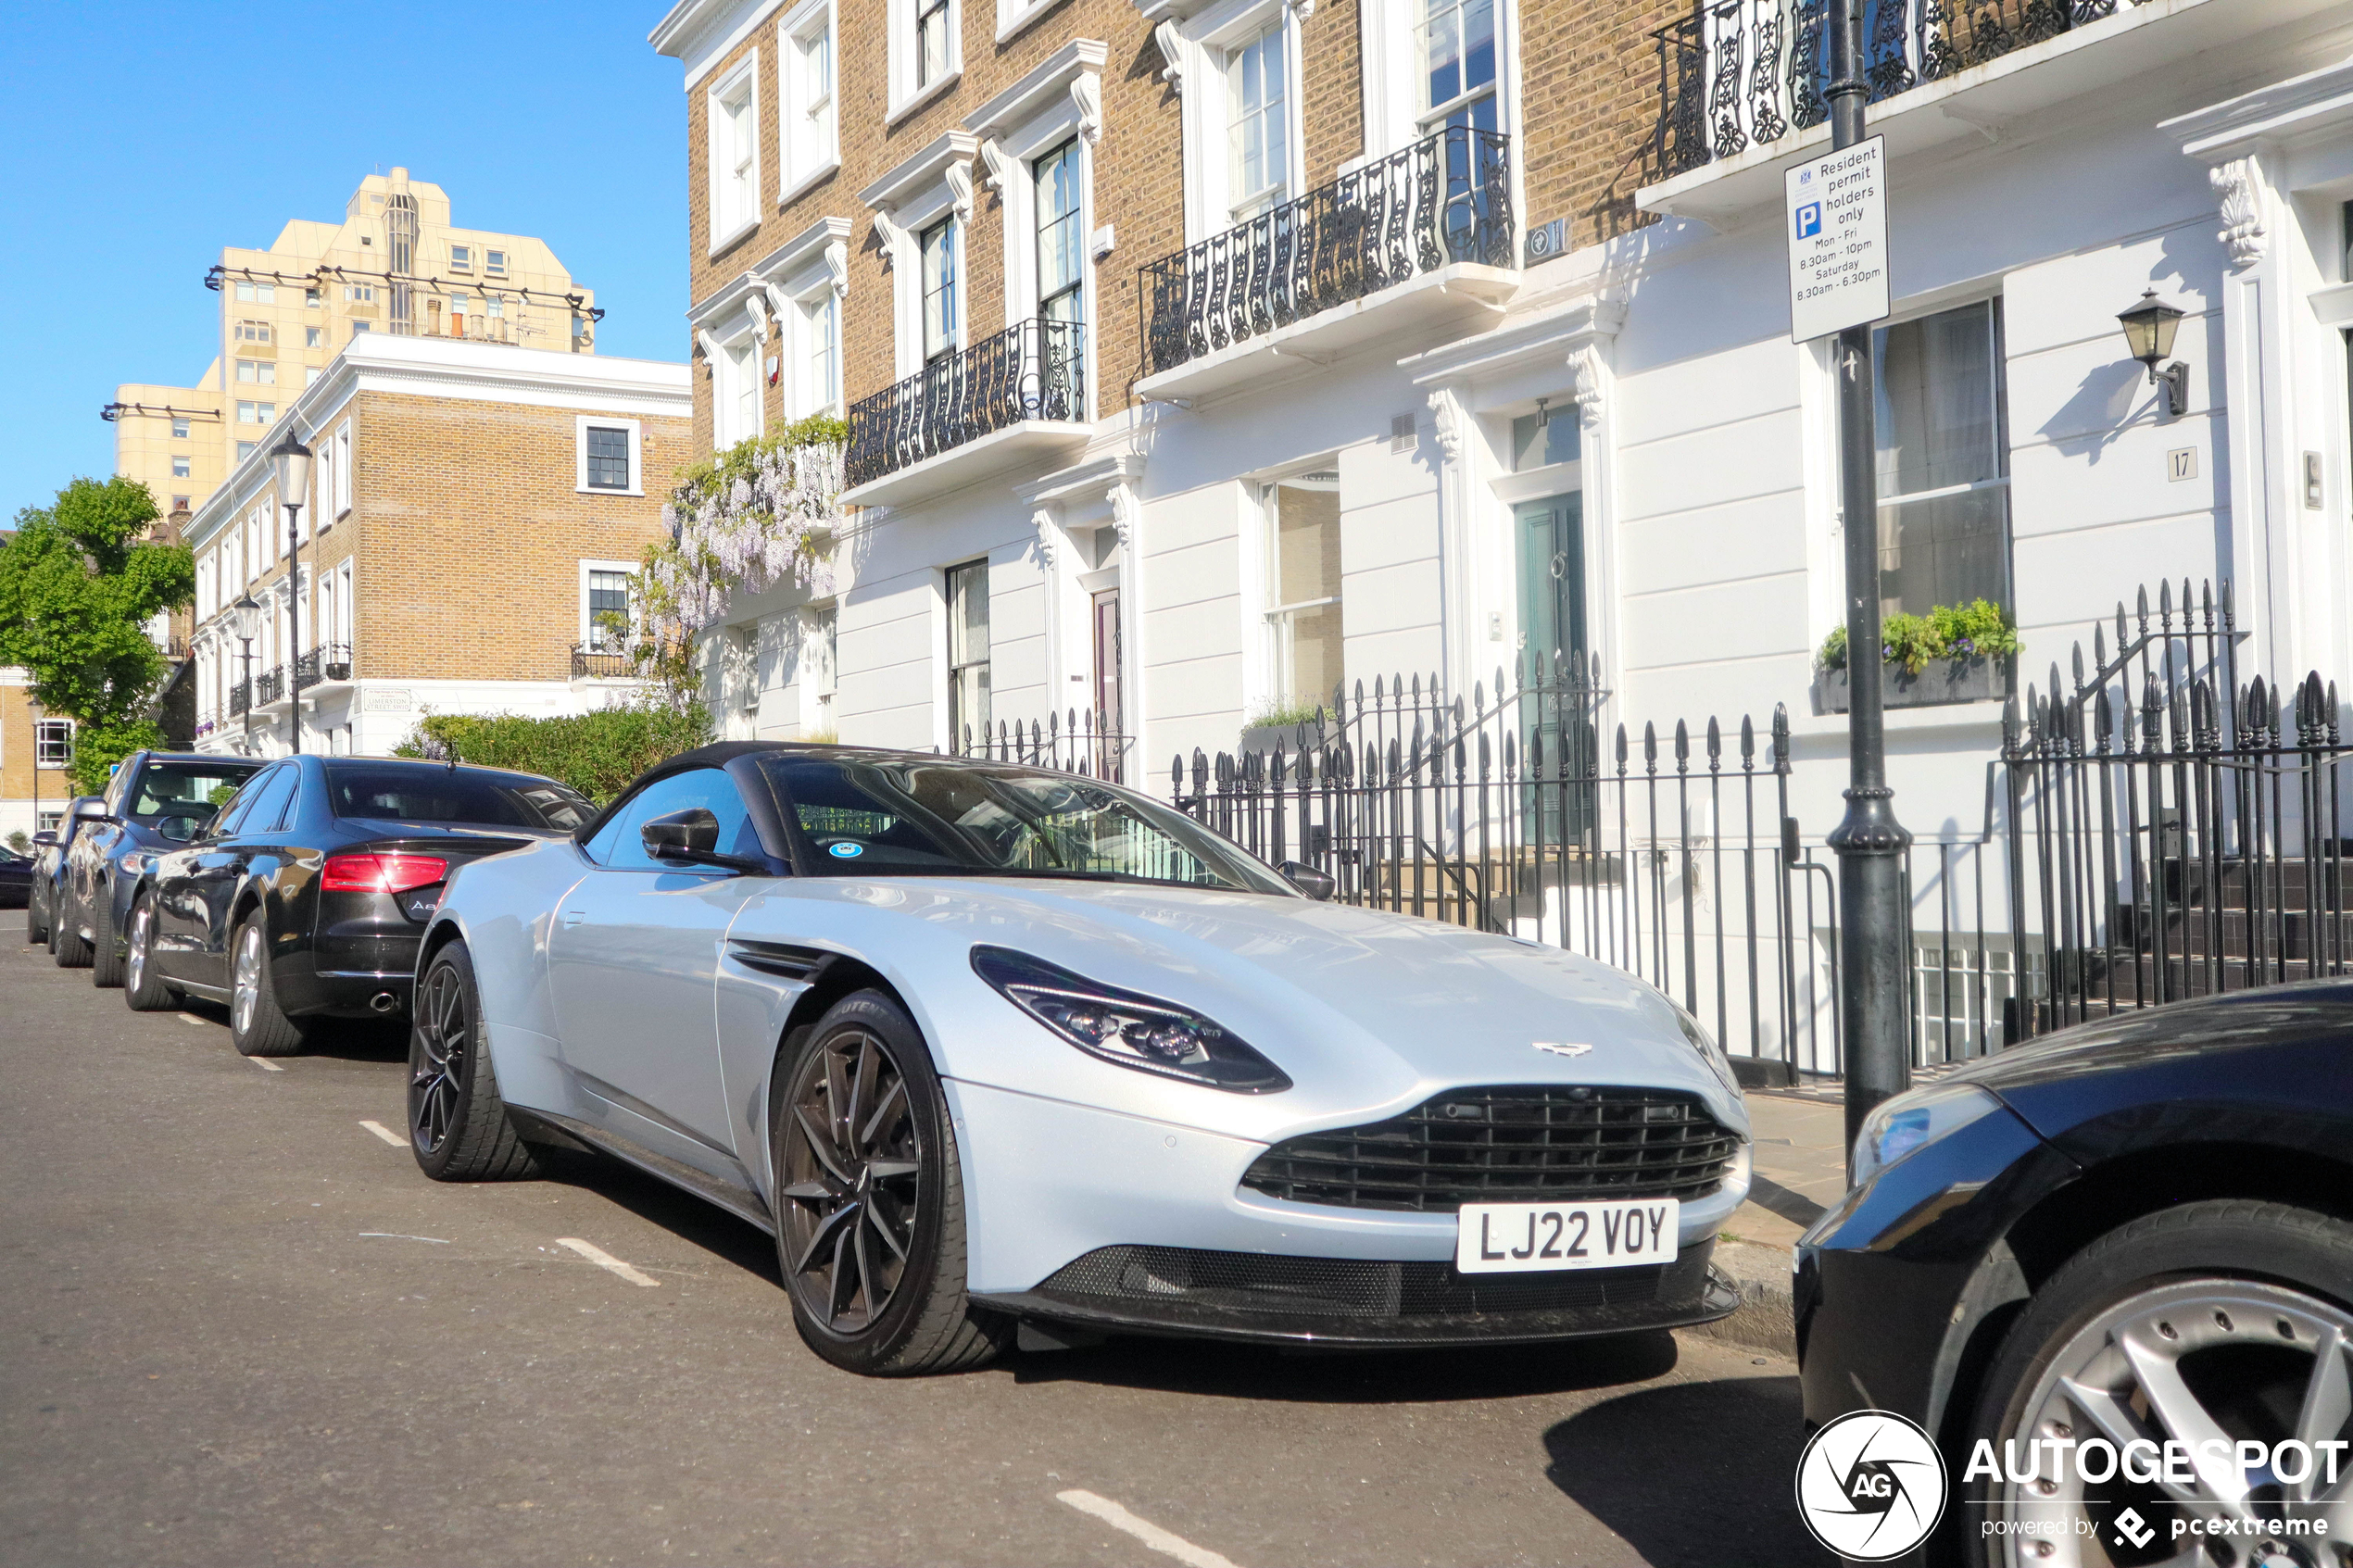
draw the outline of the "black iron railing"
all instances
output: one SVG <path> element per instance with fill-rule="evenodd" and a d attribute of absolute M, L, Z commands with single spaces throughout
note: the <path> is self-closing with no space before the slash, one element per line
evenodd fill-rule
<path fill-rule="evenodd" d="M 348 645 L 335 644 L 318 646 L 302 654 L 296 662 L 299 684 L 305 688 L 331 682 L 344 682 L 350 679 L 352 657 Z"/>
<path fill-rule="evenodd" d="M 635 671 L 635 661 L 629 654 L 619 649 L 590 645 L 573 645 L 571 649 L 571 679 L 577 680 L 594 678 L 606 679 L 630 677 Z"/>
<path fill-rule="evenodd" d="M 1144 321 L 1143 366 L 1146 374 L 1165 370 L 1456 262 L 1477 262 L 1502 268 L 1516 266 L 1508 135 L 1451 126 L 1216 235 L 1142 267 L 1139 291 L 1149 303 Z"/>
<path fill-rule="evenodd" d="M 242 715 L 253 706 L 252 681 L 241 678 L 229 688 L 228 711 L 231 716 Z"/>
<path fill-rule="evenodd" d="M 1634 972 L 1673 997 L 1765 1077 L 1840 1071 L 1837 891 L 1830 859 L 1794 819 L 1792 798 L 1834 800 L 1846 768 L 1841 754 L 1793 761 L 1782 709 L 1766 721 L 1604 725 L 1598 671 L 1536 661 L 1481 684 L 1467 702 L 1429 706 L 1426 696 L 1367 703 L 1360 688 L 1302 750 L 1176 759 L 1175 803 L 1267 860 L 1299 859 L 1332 873 L 1340 899 L 1559 945 Z M 2074 675 L 2007 703 L 2003 748 L 1984 754 L 1982 822 L 1921 834 L 1905 853 L 1909 1019 L 1916 1065 L 1971 1058 L 2058 1026 L 2189 997 L 2353 971 L 2353 842 L 2347 839 L 2348 753 L 2337 689 L 2312 673 L 2284 692 L 2258 679 L 2238 685 L 2230 598 L 2182 585 L 2118 610 L 2113 653 L 2105 626 L 2072 654 Z"/>
<path fill-rule="evenodd" d="M 1087 418 L 1084 392 L 1084 329 L 1078 324 L 1033 318 L 925 367 L 924 370 L 855 404 L 849 408 L 845 482 L 854 487 L 981 437 L 1027 420 L 1079 420 Z"/>
<path fill-rule="evenodd" d="M 1655 151 L 1660 179 L 1676 175 L 1821 123 L 1828 119 L 1829 0 L 1697 0 L 1691 14 L 1656 31 L 1660 103 Z M 1864 68 L 1874 103 L 2129 9 L 2145 0 L 1865 0 Z"/>
<path fill-rule="evenodd" d="M 1121 731 L 1114 717 L 1102 711 L 1072 709 L 1027 723 L 999 723 L 992 732 L 976 733 L 967 727 L 956 746 L 956 754 L 1063 771 L 1117 783 L 1126 781 L 1132 738 Z"/>
<path fill-rule="evenodd" d="M 255 706 L 266 706 L 280 700 L 286 693 L 285 670 L 282 665 L 254 676 L 254 690 L 253 702 Z"/>

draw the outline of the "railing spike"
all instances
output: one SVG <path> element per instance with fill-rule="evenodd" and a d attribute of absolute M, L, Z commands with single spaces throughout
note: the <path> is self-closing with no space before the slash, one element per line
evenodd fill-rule
<path fill-rule="evenodd" d="M 2083 654 L 2080 642 L 2072 644 L 2071 659 L 2074 689 L 2080 695 L 2085 686 L 2085 669 Z"/>
<path fill-rule="evenodd" d="M 2148 597 L 2145 583 L 2136 588 L 2136 618 L 2139 627 L 2143 633 L 2146 633 L 2149 616 Z"/>
<path fill-rule="evenodd" d="M 2161 627 L 2170 629 L 2172 603 L 2170 579 L 2161 579 L 2160 583 L 2158 605 L 2158 611 Z"/>
<path fill-rule="evenodd" d="M 1629 749 L 1628 730 L 1622 721 L 1617 726 L 1615 741 L 1616 758 L 1619 771 L 1623 772 L 1628 761 Z"/>
<path fill-rule="evenodd" d="M 1648 771 L 1655 772 L 1658 756 L 1658 744 L 1655 722 L 1645 721 L 1643 742 L 1644 759 Z"/>
<path fill-rule="evenodd" d="M 1752 716 L 1743 713 L 1741 720 L 1740 739 L 1740 749 L 1744 770 L 1752 766 L 1755 755 L 1755 733 Z"/>
<path fill-rule="evenodd" d="M 1786 704 L 1777 701 L 1771 729 L 1773 756 L 1777 771 L 1785 771 L 1790 757 L 1790 725 Z"/>
<path fill-rule="evenodd" d="M 2002 718 L 2003 748 L 2006 755 L 2015 756 L 2018 752 L 2020 725 L 2020 707 L 2018 696 L 2014 693 L 2005 698 Z"/>

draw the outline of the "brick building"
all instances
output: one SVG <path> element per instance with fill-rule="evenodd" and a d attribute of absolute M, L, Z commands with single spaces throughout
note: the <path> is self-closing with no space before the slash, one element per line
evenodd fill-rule
<path fill-rule="evenodd" d="M 425 712 L 563 713 L 601 706 L 624 686 L 625 576 L 659 533 L 662 477 L 690 459 L 686 370 L 682 365 L 422 336 L 364 335 L 349 343 L 282 415 L 314 452 L 312 488 L 297 514 L 298 578 L 288 583 L 288 513 L 280 505 L 266 448 L 247 455 L 185 527 L 197 563 L 194 646 L 197 743 L 201 748 L 281 754 L 295 743 L 293 674 L 299 670 L 302 748 L 381 753 L 401 742 Z M 235 606 L 245 597 L 261 608 L 248 677 Z"/>

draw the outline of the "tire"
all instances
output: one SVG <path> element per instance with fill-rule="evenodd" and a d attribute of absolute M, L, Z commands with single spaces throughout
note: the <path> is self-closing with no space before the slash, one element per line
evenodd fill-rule
<path fill-rule="evenodd" d="M 154 913 L 150 898 L 143 894 L 135 899 L 131 915 L 123 988 L 127 1006 L 134 1011 L 157 1011 L 177 1010 L 182 1004 L 181 993 L 162 979 L 153 961 L 152 946 Z"/>
<path fill-rule="evenodd" d="M 2226 1198 L 2184 1204 L 2132 1222 L 2095 1241 L 2046 1280 L 2003 1340 L 1991 1367 L 1971 1434 L 2002 1454 L 2007 1442 L 2106 1438 L 2113 1449 L 2145 1434 L 2158 1442 L 2197 1424 L 2274 1442 L 2296 1435 L 2308 1399 L 2353 1399 L 2342 1351 L 2332 1354 L 2333 1376 L 2314 1380 L 2315 1348 L 2353 1331 L 2353 1224 L 2284 1204 Z M 2128 1509 L 2140 1515 L 2131 1527 L 2155 1531 L 2146 1547 L 2119 1561 L 2159 1561 L 2174 1549 L 2172 1520 L 2197 1515 L 2197 1505 L 2174 1503 L 2158 1486 L 2119 1477 L 2095 1484 L 2051 1464 L 2028 1482 L 1982 1478 L 1963 1485 L 1967 1503 L 1947 1524 L 1986 1564 L 2030 1565 L 2050 1535 L 1981 1532 L 1983 1520 L 2067 1519 L 2065 1530 L 2123 1548 L 2120 1522 Z M 2311 1517 L 2309 1486 L 2271 1482 L 2280 1496 L 2259 1512 Z"/>
<path fill-rule="evenodd" d="M 457 941 L 436 952 L 419 987 L 412 1012 L 407 1110 L 411 1147 L 419 1166 L 429 1178 L 446 1182 L 510 1180 L 538 1173 L 533 1149 L 519 1135 L 501 1098 L 483 1028 L 478 985 L 466 945 Z"/>
<path fill-rule="evenodd" d="M 49 926 L 42 917 L 38 900 L 29 888 L 26 906 L 27 945 L 36 947 L 46 947 L 49 936 Z"/>
<path fill-rule="evenodd" d="M 971 1306 L 965 1295 L 966 1244 L 961 1171 L 952 1126 L 928 1048 L 906 1012 L 887 996 L 869 989 L 837 1001 L 806 1035 L 781 1050 L 771 1135 L 780 1268 L 804 1342 L 836 1366 L 866 1375 L 910 1375 L 966 1370 L 995 1359 L 1013 1340 L 1013 1321 Z"/>
<path fill-rule="evenodd" d="M 297 1054 L 306 1047 L 309 1032 L 308 1022 L 289 1018 L 283 1010 L 273 991 L 265 914 L 258 908 L 248 913 L 236 928 L 231 943 L 232 985 L 230 1014 L 232 1042 L 242 1056 L 274 1057 Z"/>
<path fill-rule="evenodd" d="M 92 966 L 94 951 L 94 945 L 79 935 L 77 909 L 69 894 L 61 898 L 61 908 L 56 916 L 51 950 L 56 966 L 64 969 L 84 969 Z"/>
<path fill-rule="evenodd" d="M 93 913 L 93 922 L 95 937 L 93 947 L 92 983 L 96 988 L 118 988 L 123 986 L 126 965 L 121 936 L 113 921 L 113 890 L 109 887 L 102 889 L 103 901 Z"/>

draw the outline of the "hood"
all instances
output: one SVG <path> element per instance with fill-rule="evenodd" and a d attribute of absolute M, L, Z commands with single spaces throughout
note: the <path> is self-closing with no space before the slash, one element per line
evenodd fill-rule
<path fill-rule="evenodd" d="M 1240 892 L 1053 879 L 905 879 L 877 882 L 814 878 L 801 887 L 922 919 L 964 952 L 982 942 L 1024 951 L 1087 977 L 1200 1010 L 1277 1061 L 1310 1099 L 1336 1094 L 1394 1109 L 1461 1085 L 1617 1085 L 1685 1090 L 1701 1096 L 1716 1116 L 1745 1135 L 1748 1124 L 1736 1085 L 1685 1034 L 1675 1008 L 1647 984 L 1612 967 L 1552 947 L 1388 912 Z"/>

